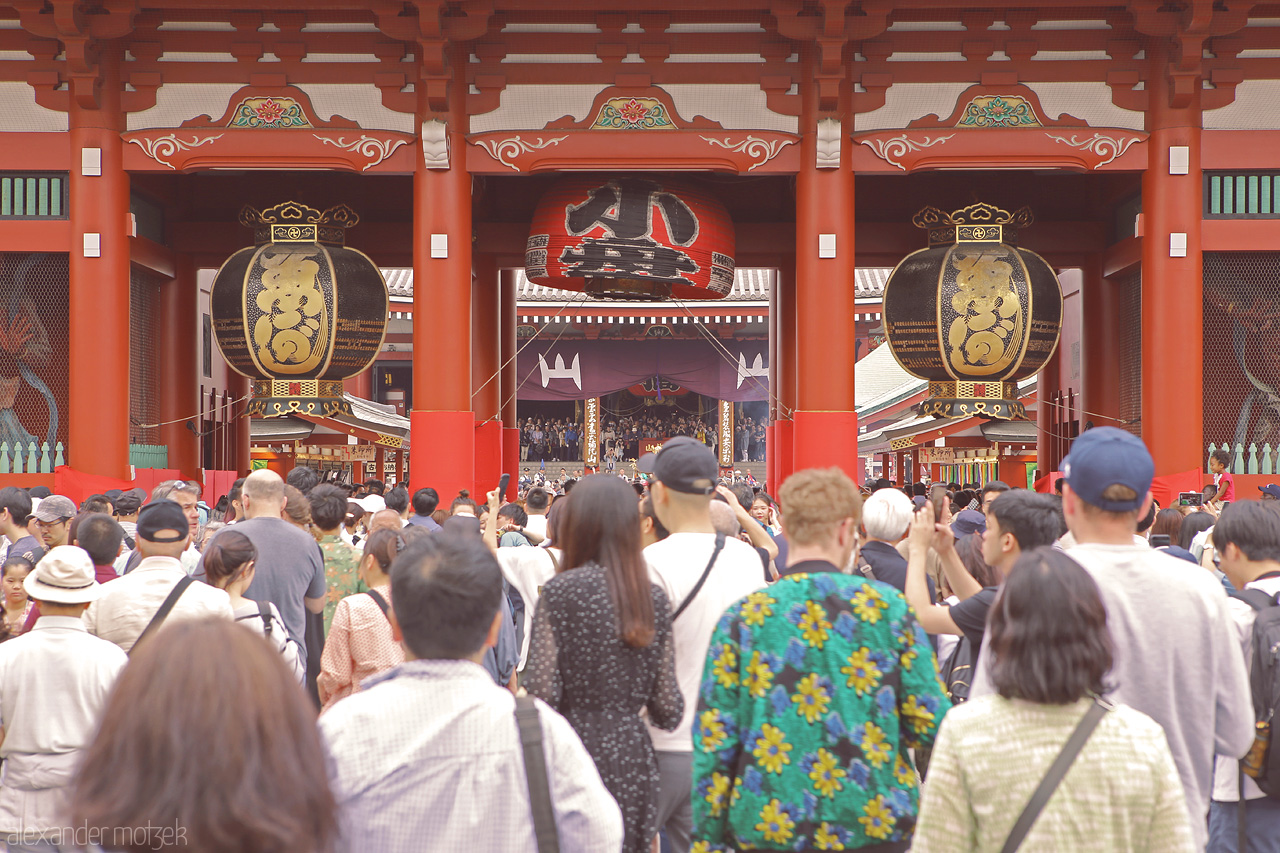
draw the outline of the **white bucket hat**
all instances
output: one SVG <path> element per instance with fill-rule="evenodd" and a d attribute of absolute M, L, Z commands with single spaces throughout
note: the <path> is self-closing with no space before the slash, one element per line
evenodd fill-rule
<path fill-rule="evenodd" d="M 101 586 L 95 579 L 95 571 L 93 563 L 87 552 L 76 546 L 63 545 L 52 548 L 38 563 L 24 581 L 24 587 L 29 596 L 38 601 L 60 604 L 78 604 L 92 602 L 99 597 Z"/>

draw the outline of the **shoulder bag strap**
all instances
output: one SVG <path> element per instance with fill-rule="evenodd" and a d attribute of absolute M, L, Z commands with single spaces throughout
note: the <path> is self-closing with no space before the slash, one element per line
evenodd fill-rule
<path fill-rule="evenodd" d="M 388 616 L 389 604 L 383 596 L 375 590 L 370 589 L 364 594 L 368 595 L 374 601 L 383 613 L 385 618 Z"/>
<path fill-rule="evenodd" d="M 538 853 L 559 853 L 558 835 L 547 773 L 542 731 L 537 708 L 532 697 L 526 695 L 517 697 L 515 714 L 524 756 L 525 770 Z"/>
<path fill-rule="evenodd" d="M 272 634 L 272 624 L 273 618 L 271 610 L 270 603 L 266 601 L 259 601 L 258 604 L 259 615 L 263 622 L 264 630 L 264 636 L 270 638 Z"/>
<path fill-rule="evenodd" d="M 546 552 L 552 562 L 553 570 L 557 575 L 560 571 L 560 559 L 557 557 L 552 549 L 548 548 Z"/>
<path fill-rule="evenodd" d="M 1068 771 L 1103 716 L 1110 710 L 1109 706 L 1095 699 L 1052 764 L 1019 817 L 1002 848 L 1001 853 L 1012 853 L 1017 850 Z"/>
<path fill-rule="evenodd" d="M 162 624 L 172 610 L 178 600 L 188 587 L 194 582 L 190 576 L 184 576 L 172 589 L 134 644 L 130 653 L 148 636 Z"/>
<path fill-rule="evenodd" d="M 682 614 L 696 596 L 704 584 L 726 542 L 726 537 L 724 533 L 717 533 L 713 550 L 707 565 L 698 581 L 671 617 L 673 622 Z"/>

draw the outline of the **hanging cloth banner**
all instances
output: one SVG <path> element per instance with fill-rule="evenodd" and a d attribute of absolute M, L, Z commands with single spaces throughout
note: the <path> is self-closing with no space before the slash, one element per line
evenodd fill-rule
<path fill-rule="evenodd" d="M 583 460 L 586 467 L 593 468 L 599 466 L 599 440 L 600 436 L 599 403 L 599 397 L 589 397 L 584 404 L 583 427 Z"/>
<path fill-rule="evenodd" d="M 721 400 L 719 415 L 719 465 L 723 468 L 732 468 L 734 463 L 734 405 L 732 401 Z"/>
<path fill-rule="evenodd" d="M 722 340 L 725 351 L 705 340 L 662 340 L 612 341 L 570 340 L 534 342 L 521 351 L 517 359 L 519 400 L 578 400 L 603 396 L 660 377 L 700 395 L 736 402 L 768 400 L 768 343 L 764 340 Z"/>

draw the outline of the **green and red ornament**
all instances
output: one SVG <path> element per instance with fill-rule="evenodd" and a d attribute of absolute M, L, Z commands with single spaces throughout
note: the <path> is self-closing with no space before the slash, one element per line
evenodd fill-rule
<path fill-rule="evenodd" d="M 255 245 L 236 252 L 219 268 L 211 292 L 211 309 L 215 339 L 224 358 L 234 370 L 255 380 L 248 413 L 268 417 L 295 413 L 323 417 L 352 413 L 343 393 L 343 380 L 366 370 L 381 349 L 386 330 L 389 295 L 379 267 L 363 253 L 344 246 L 345 230 L 358 223 L 357 214 L 344 204 L 322 211 L 294 202 L 286 202 L 263 211 L 246 206 L 240 213 L 240 223 L 255 230 Z"/>
<path fill-rule="evenodd" d="M 1028 207 L 1012 213 L 981 202 L 950 213 L 929 207 L 916 214 L 912 223 L 928 231 L 929 247 L 910 254 L 897 265 L 886 283 L 883 312 L 887 340 L 898 363 L 910 374 L 929 381 L 929 396 L 918 408 L 920 415 L 953 418 L 973 416 L 1010 420 L 1026 418 L 1025 406 L 1018 400 L 1017 382 L 1039 372 L 1055 352 L 1059 340 L 1063 309 L 1061 288 L 1055 271 L 1038 254 L 1016 246 L 1016 232 L 1034 221 Z"/>
<path fill-rule="evenodd" d="M 599 178 L 583 176 L 562 180 L 543 196 L 534 215 L 526 250 L 526 274 L 532 282 L 555 288 L 585 292 L 596 297 L 628 299 L 718 299 L 730 294 L 734 281 L 736 238 L 733 223 L 724 205 L 706 190 L 691 184 L 636 176 Z"/>

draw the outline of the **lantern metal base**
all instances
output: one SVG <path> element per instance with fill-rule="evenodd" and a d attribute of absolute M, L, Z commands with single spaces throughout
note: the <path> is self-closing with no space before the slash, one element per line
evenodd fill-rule
<path fill-rule="evenodd" d="M 588 295 L 599 298 L 661 301 L 670 299 L 672 290 L 671 284 L 664 281 L 646 279 L 593 277 L 585 279 L 585 291 Z"/>
<path fill-rule="evenodd" d="M 929 416 L 953 419 L 975 416 L 1004 420 L 1027 420 L 1026 408 L 1017 398 L 1017 384 L 1013 382 L 994 382 L 948 381 L 949 382 L 929 382 L 929 397 L 917 407 L 918 414 L 923 417 Z"/>
<path fill-rule="evenodd" d="M 345 400 L 342 380 L 255 380 L 253 384 L 253 395 L 246 408 L 247 414 L 260 417 L 273 417 L 294 414 L 300 414 L 318 417 L 332 417 L 352 414 L 351 404 Z"/>

